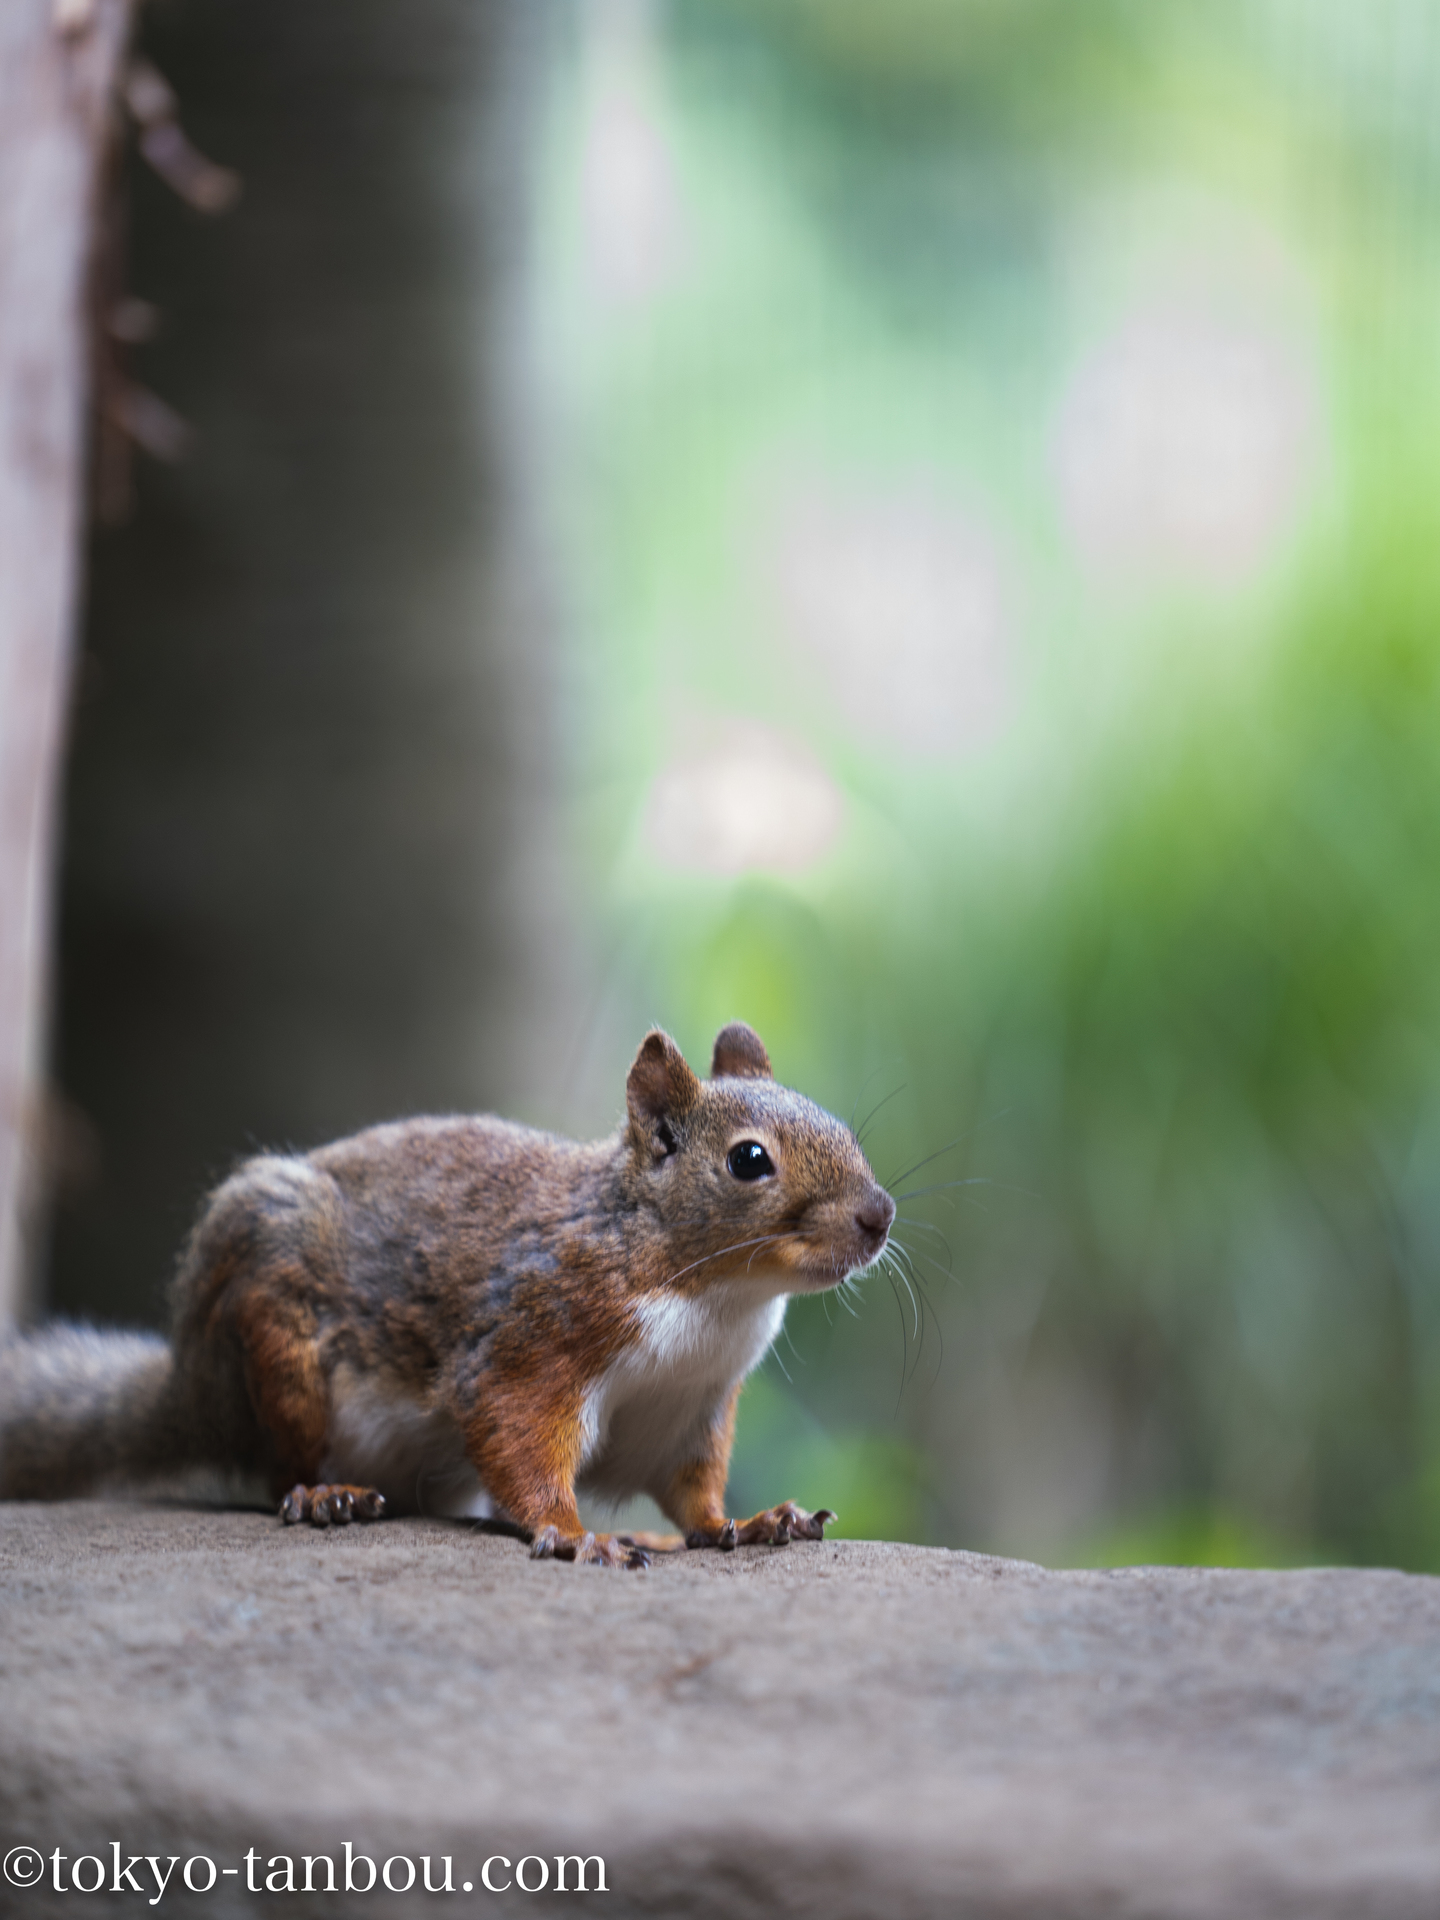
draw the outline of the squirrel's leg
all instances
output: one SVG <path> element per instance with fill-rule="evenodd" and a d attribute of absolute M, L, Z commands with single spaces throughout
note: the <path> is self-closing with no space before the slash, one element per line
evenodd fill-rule
<path fill-rule="evenodd" d="M 467 1452 L 488 1493 L 531 1538 L 531 1556 L 634 1568 L 649 1566 L 647 1550 L 608 1533 L 595 1534 L 584 1527 L 575 1501 L 574 1482 L 581 1461 L 583 1392 L 557 1391 L 553 1382 L 502 1385 L 491 1377 L 481 1391 L 477 1408 L 466 1425 Z"/>
<path fill-rule="evenodd" d="M 724 1503 L 739 1390 L 737 1385 L 707 1434 L 703 1450 L 676 1469 L 659 1502 L 664 1512 L 681 1528 L 688 1548 L 716 1548 L 723 1551 L 750 1544 L 783 1544 L 792 1539 L 823 1539 L 824 1526 L 837 1517 L 828 1508 L 812 1513 L 789 1501 L 741 1521 L 726 1517 Z"/>
<path fill-rule="evenodd" d="M 386 1504 L 377 1489 L 342 1483 L 320 1483 L 320 1464 L 325 1454 L 329 1422 L 329 1392 L 314 1340 L 312 1317 L 299 1302 L 287 1297 L 282 1275 L 275 1275 L 271 1284 L 253 1284 L 236 1307 L 235 1318 L 250 1399 L 276 1465 L 273 1476 L 277 1494 L 289 1484 L 278 1511 L 286 1525 L 306 1521 L 318 1527 L 379 1518 Z"/>

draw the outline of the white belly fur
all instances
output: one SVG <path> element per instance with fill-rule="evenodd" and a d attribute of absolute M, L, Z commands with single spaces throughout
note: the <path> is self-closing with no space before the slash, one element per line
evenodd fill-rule
<path fill-rule="evenodd" d="M 763 1358 L 782 1326 L 787 1296 L 762 1293 L 753 1279 L 742 1285 L 717 1285 L 695 1297 L 655 1295 L 640 1299 L 635 1308 L 637 1338 L 586 1394 L 582 1415 L 583 1447 L 579 1485 L 605 1499 L 619 1501 L 639 1492 L 658 1494 L 720 1413 L 731 1388 Z M 377 1487 L 393 1512 L 489 1518 L 500 1512 L 466 1456 L 462 1431 L 449 1414 L 418 1399 L 390 1374 L 363 1375 L 342 1364 L 332 1377 L 329 1445 L 320 1469 L 323 1480 Z"/>
<path fill-rule="evenodd" d="M 446 1413 L 423 1404 L 388 1374 L 363 1375 L 342 1364 L 332 1377 L 329 1447 L 321 1468 L 322 1479 L 379 1488 L 392 1512 L 489 1518 L 495 1509 L 467 1458 L 461 1428 Z"/>
<path fill-rule="evenodd" d="M 584 1445 L 579 1484 L 604 1499 L 620 1501 L 640 1491 L 659 1496 L 675 1468 L 694 1456 L 697 1443 L 721 1413 L 731 1388 L 762 1359 L 783 1325 L 786 1295 L 761 1293 L 754 1278 L 744 1283 L 716 1285 L 693 1297 L 663 1294 L 644 1297 L 635 1305 L 638 1338 L 587 1393 L 583 1417 Z"/>

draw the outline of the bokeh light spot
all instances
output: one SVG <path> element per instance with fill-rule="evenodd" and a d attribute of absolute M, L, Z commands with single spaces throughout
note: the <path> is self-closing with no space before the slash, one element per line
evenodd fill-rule
<path fill-rule="evenodd" d="M 1138 310 L 1078 369 L 1063 400 L 1055 438 L 1055 460 L 1062 514 L 1071 538 L 1087 562 L 1102 572 L 1177 573 L 1224 583 L 1244 577 L 1270 557 L 1293 518 L 1312 434 L 1312 399 L 1300 351 L 1267 325 L 1186 302 Z"/>
<path fill-rule="evenodd" d="M 645 811 L 645 838 L 652 851 L 668 866 L 732 877 L 752 869 L 796 873 L 813 865 L 833 847 L 842 823 L 844 807 L 838 786 L 800 743 L 760 728 L 744 727 L 700 755 L 678 757 L 654 780 Z"/>
<path fill-rule="evenodd" d="M 961 752 L 982 745 L 998 734 L 1010 705 L 1012 645 L 1000 564 L 993 540 L 975 518 L 924 485 L 843 496 L 819 488 L 798 490 L 779 513 L 774 568 L 785 626 L 825 674 L 827 686 L 857 734 L 924 753 Z"/>

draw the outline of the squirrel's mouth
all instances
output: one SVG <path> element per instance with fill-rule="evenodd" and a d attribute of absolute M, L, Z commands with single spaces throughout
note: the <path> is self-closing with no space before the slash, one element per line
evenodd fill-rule
<path fill-rule="evenodd" d="M 784 1262 L 797 1282 L 796 1290 L 821 1291 L 841 1284 L 846 1278 L 870 1266 L 885 1251 L 896 1208 L 890 1196 L 876 1184 L 856 1205 L 846 1207 L 840 1219 L 826 1223 L 827 1230 L 798 1234 Z"/>

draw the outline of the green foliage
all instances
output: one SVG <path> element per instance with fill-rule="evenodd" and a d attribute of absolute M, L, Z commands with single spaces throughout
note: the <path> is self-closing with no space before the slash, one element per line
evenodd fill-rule
<path fill-rule="evenodd" d="M 827 1505 L 838 1517 L 828 1532 L 831 1537 L 906 1540 L 924 1538 L 930 1526 L 926 1485 L 927 1465 L 921 1452 L 886 1429 L 829 1431 L 810 1415 L 794 1392 L 781 1392 L 768 1369 L 749 1384 L 744 1393 L 730 1484 L 731 1505 L 737 1513 L 746 1514 L 790 1498 L 813 1511 Z"/>
<path fill-rule="evenodd" d="M 1246 1515 L 1214 1507 L 1177 1505 L 1148 1517 L 1143 1515 L 1093 1540 L 1082 1542 L 1077 1557 L 1080 1564 L 1101 1567 L 1176 1565 L 1276 1568 L 1297 1565 L 1294 1543 L 1263 1535 Z"/>
<path fill-rule="evenodd" d="M 1419 110 L 1440 55 L 1414 7 L 1384 8 L 1372 36 L 1423 48 L 1416 72 L 1348 60 L 1344 9 L 1063 7 L 1048 0 L 732 5 L 665 11 L 648 83 L 686 217 L 674 269 L 639 300 L 596 317 L 579 286 L 577 95 L 557 117 L 551 304 L 587 318 L 548 346 L 572 397 L 568 553 L 576 612 L 576 825 L 600 922 L 621 930 L 623 1015 L 664 1017 L 698 1061 L 723 1020 L 742 1014 L 763 1031 L 781 1074 L 844 1114 L 881 1104 L 868 1145 L 882 1178 L 915 1164 L 899 1230 L 912 1270 L 868 1279 L 861 1318 L 814 1300 L 791 1308 L 792 1353 L 744 1396 L 735 1477 L 737 1507 L 789 1497 L 840 1508 L 846 1529 L 1061 1558 L 1440 1563 L 1440 435 L 1435 186 Z M 1199 346 L 1302 413 L 1294 507 L 1243 566 L 1206 568 L 1180 547 L 1119 580 L 1086 558 L 1056 488 L 1057 436 L 1078 377 L 1110 340 L 1142 360 L 1151 315 L 1199 313 Z M 790 631 L 774 582 L 789 489 L 807 486 L 930 525 L 985 528 L 1007 577 L 1008 708 L 990 735 L 916 740 L 884 718 L 896 668 L 882 606 L 860 694 Z M 737 877 L 676 870 L 645 837 L 654 776 L 700 757 L 731 722 L 799 741 L 844 796 L 843 832 L 808 863 L 748 860 Z"/>

